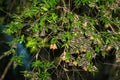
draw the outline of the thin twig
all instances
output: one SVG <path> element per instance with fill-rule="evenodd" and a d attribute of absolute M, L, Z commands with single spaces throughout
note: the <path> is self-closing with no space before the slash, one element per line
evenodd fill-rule
<path fill-rule="evenodd" d="M 7 66 L 4 71 L 0 79 L 0 80 L 4 80 L 6 73 L 7 75 L 8 70 L 10 67 L 12 63 L 12 59 L 7 65 Z"/>
<path fill-rule="evenodd" d="M 4 53 L 4 54 L 0 56 L 0 60 L 7 56 L 9 53 L 9 51 L 5 52 Z"/>
<path fill-rule="evenodd" d="M 0 60 L 7 56 L 5 53 L 4 55 L 2 55 L 0 56 Z"/>
<path fill-rule="evenodd" d="M 11 13 L 9 13 L 1 8 L 0 7 L 0 11 L 1 11 L 5 13 L 9 16 L 11 16 Z"/>

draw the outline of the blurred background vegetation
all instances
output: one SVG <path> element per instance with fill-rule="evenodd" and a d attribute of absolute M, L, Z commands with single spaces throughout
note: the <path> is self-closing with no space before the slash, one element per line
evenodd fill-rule
<path fill-rule="evenodd" d="M 20 56 L 16 57 L 17 53 L 16 52 L 16 42 L 23 43 L 30 52 L 31 60 L 31 70 L 29 71 L 26 70 L 20 73 L 26 78 L 28 78 L 31 80 L 103 80 L 101 79 L 108 80 L 119 80 L 120 70 L 119 72 L 120 52 L 119 50 L 120 46 L 120 13 L 119 15 L 120 9 L 120 0 L 0 0 L 0 24 L 6 25 L 6 29 L 3 32 L 6 34 L 13 35 L 14 39 L 11 42 L 7 43 L 10 48 L 9 50 L 0 53 L 1 56 L 6 55 L 11 59 L 8 60 L 13 62 L 10 68 L 16 68 L 21 62 L 18 61 Z M 3 60 L 7 58 L 1 58 L 0 60 Z M 2 72 L 0 76 L 4 75 Z M 2 44 L 2 37 L 1 39 L 0 38 Z"/>

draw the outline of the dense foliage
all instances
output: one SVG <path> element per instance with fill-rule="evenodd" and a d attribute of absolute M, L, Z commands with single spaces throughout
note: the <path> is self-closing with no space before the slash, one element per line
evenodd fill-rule
<path fill-rule="evenodd" d="M 59 68 L 63 68 L 60 70 L 66 71 L 64 72 L 69 71 L 69 67 L 80 67 L 84 70 L 90 72 L 95 72 L 99 69 L 94 65 L 95 61 L 93 61 L 96 57 L 98 55 L 103 55 L 100 57 L 104 57 L 107 55 L 112 54 L 114 53 L 110 53 L 110 50 L 115 49 L 116 51 L 116 55 L 119 56 L 119 53 L 118 53 L 120 45 L 120 26 L 119 19 L 120 21 L 119 8 L 119 0 L 27 0 L 26 2 L 24 1 L 20 1 L 25 4 L 21 6 L 16 0 L 16 5 L 12 5 L 16 6 L 14 13 L 10 14 L 9 20 L 6 27 L 8 27 L 3 31 L 6 33 L 11 35 L 15 35 L 13 41 L 9 43 L 9 46 L 11 46 L 10 53 L 8 54 L 12 54 L 12 56 L 11 60 L 17 63 L 13 66 L 16 67 L 16 64 L 21 66 L 21 62 L 18 61 L 20 57 L 16 57 L 16 48 L 15 46 L 17 42 L 22 43 L 24 43 L 27 48 L 28 48 L 30 52 L 32 57 L 31 62 L 31 71 L 24 71 L 24 77 L 28 77 L 32 80 L 46 80 L 52 77 L 48 77 L 53 73 L 59 76 L 63 74 L 62 73 L 59 69 Z M 1 18 L 1 23 L 3 22 L 4 18 Z M 69 80 L 70 75 L 68 78 L 63 80 Z M 1 3 L 3 3 L 4 0 L 1 0 Z M 8 8 L 8 11 L 11 11 L 10 8 Z M 59 77 L 58 78 L 58 80 L 62 80 Z"/>

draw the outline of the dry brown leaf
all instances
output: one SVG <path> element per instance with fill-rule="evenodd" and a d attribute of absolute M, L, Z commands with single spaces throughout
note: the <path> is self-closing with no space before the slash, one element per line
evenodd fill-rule
<path fill-rule="evenodd" d="M 110 46 L 108 46 L 106 50 L 106 51 L 110 51 L 112 47 Z"/>
<path fill-rule="evenodd" d="M 81 68 L 85 71 L 88 71 L 87 67 L 85 67 Z"/>
<path fill-rule="evenodd" d="M 57 49 L 57 45 L 55 44 L 51 44 L 50 47 L 50 49 L 54 49 L 53 50 Z"/>
<path fill-rule="evenodd" d="M 76 66 L 77 66 L 78 63 L 75 61 L 73 61 L 73 65 Z"/>

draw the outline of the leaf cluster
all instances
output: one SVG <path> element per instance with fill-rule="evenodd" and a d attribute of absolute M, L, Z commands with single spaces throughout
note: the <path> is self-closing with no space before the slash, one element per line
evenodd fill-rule
<path fill-rule="evenodd" d="M 88 71 L 92 72 L 92 71 L 96 70 L 93 65 L 92 60 L 92 59 L 96 57 L 96 55 L 102 54 L 104 56 L 103 57 L 108 53 L 110 49 L 115 48 L 117 49 L 115 50 L 119 50 L 120 45 L 118 45 L 120 38 L 120 27 L 119 18 L 120 16 L 113 16 L 117 14 L 117 9 L 119 8 L 118 3 L 116 0 L 107 0 L 109 1 L 103 0 L 73 0 L 68 0 L 68 2 L 65 0 L 40 0 L 42 1 L 36 0 L 31 0 L 32 2 L 30 7 L 26 7 L 20 14 L 15 14 L 13 15 L 13 19 L 7 26 L 6 33 L 14 35 L 15 33 L 15 37 L 14 41 L 24 42 L 26 45 L 26 47 L 30 49 L 30 52 L 37 56 L 41 49 L 44 48 L 49 48 L 53 50 L 58 49 L 64 48 L 63 51 L 59 57 L 59 62 L 64 62 L 70 65 L 66 65 L 68 66 L 79 66 L 86 67 Z M 40 75 L 43 73 L 40 71 L 42 67 L 43 68 L 43 72 L 48 69 L 51 65 L 51 63 L 47 63 L 41 60 L 37 57 L 35 63 L 34 61 L 32 67 L 37 67 L 38 72 L 35 73 Z M 61 65 L 58 62 L 57 66 Z M 73 56 L 77 54 L 77 57 Z"/>

